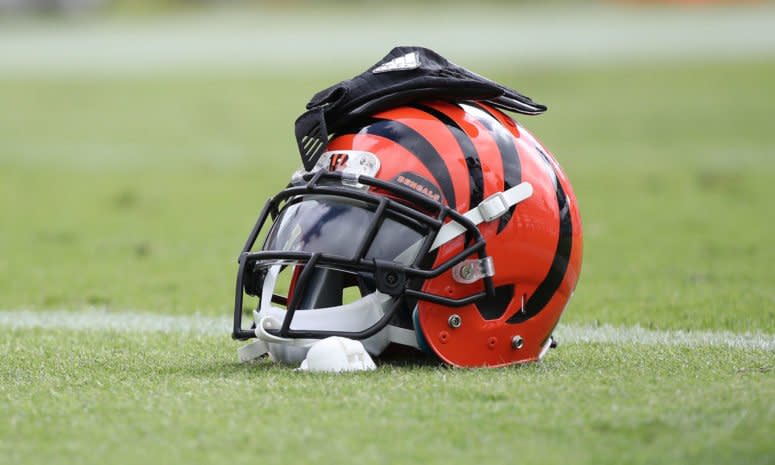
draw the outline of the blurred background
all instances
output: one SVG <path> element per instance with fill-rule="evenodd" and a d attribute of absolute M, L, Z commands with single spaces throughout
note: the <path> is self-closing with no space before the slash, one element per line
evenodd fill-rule
<path fill-rule="evenodd" d="M 684 328 L 773 329 L 775 325 L 772 230 L 775 171 L 772 106 L 775 101 L 775 5 L 766 2 L 662 1 L 368 1 L 0 0 L 0 308 L 138 310 L 165 313 L 229 314 L 237 254 L 265 199 L 282 187 L 298 164 L 291 125 L 313 92 L 363 71 L 397 45 L 426 45 L 459 64 L 523 92 L 550 108 L 544 116 L 518 118 L 551 148 L 574 184 L 585 226 L 585 265 L 567 320 Z"/>

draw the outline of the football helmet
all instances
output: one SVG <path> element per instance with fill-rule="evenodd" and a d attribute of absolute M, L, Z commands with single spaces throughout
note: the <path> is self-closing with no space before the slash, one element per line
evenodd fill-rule
<path fill-rule="evenodd" d="M 574 190 L 551 152 L 516 121 L 485 100 L 417 100 L 350 121 L 333 134 L 313 167 L 296 172 L 287 186 L 267 202 L 240 254 L 235 299 L 233 336 L 239 340 L 257 338 L 274 360 L 300 362 L 311 344 L 324 337 L 339 336 L 360 340 L 371 354 L 378 355 L 393 343 L 432 353 L 447 364 L 464 367 L 495 367 L 542 359 L 553 342 L 552 333 L 578 282 L 582 259 L 582 227 Z M 242 322 L 246 294 L 258 298 L 251 327 Z"/>

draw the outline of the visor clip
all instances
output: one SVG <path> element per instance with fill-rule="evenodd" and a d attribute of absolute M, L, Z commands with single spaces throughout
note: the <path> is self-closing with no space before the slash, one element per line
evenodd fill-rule
<path fill-rule="evenodd" d="M 464 284 L 470 284 L 485 277 L 491 277 L 495 275 L 494 263 L 492 257 L 489 256 L 481 259 L 471 259 L 463 261 L 452 268 L 452 277 L 456 282 Z"/>
<path fill-rule="evenodd" d="M 360 188 L 364 186 L 359 182 L 360 175 L 356 172 L 346 170 L 341 172 L 341 181 L 342 185 L 347 187 Z"/>

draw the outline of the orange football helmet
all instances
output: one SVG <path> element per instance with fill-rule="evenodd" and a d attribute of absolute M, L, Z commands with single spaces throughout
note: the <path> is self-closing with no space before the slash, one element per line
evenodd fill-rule
<path fill-rule="evenodd" d="M 257 337 L 265 341 L 273 358 L 289 362 L 301 360 L 311 341 L 334 335 L 360 339 L 371 354 L 379 354 L 392 342 L 430 352 L 448 364 L 467 367 L 507 365 L 541 359 L 552 344 L 552 333 L 578 282 L 582 259 L 582 227 L 576 199 L 570 183 L 550 151 L 514 120 L 485 101 L 432 101 L 404 104 L 360 119 L 337 131 L 313 169 L 296 172 L 289 186 L 268 202 L 240 255 L 234 316 L 234 338 L 243 339 Z M 259 297 L 253 328 L 242 329 L 243 292 Z M 259 251 L 251 251 L 266 221 L 274 220 Z M 275 293 L 282 273 L 288 274 L 286 295 Z M 350 287 L 361 297 L 345 304 Z"/>

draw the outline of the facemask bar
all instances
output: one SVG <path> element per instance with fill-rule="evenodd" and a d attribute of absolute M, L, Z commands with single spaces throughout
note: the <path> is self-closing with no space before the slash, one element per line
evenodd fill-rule
<path fill-rule="evenodd" d="M 358 176 L 353 180 L 351 175 L 323 170 L 297 177 L 306 184 L 292 184 L 267 201 L 243 248 L 238 260 L 239 265 L 236 284 L 233 329 L 232 337 L 241 340 L 256 337 L 254 329 L 242 329 L 243 305 L 246 271 L 260 262 L 292 261 L 304 266 L 290 302 L 285 297 L 273 294 L 271 301 L 288 307 L 281 329 L 272 331 L 279 337 L 322 338 L 336 335 L 356 339 L 364 339 L 375 334 L 387 325 L 395 312 L 407 297 L 455 307 L 467 305 L 494 294 L 494 285 L 490 276 L 483 277 L 484 291 L 458 299 L 428 293 L 407 286 L 408 281 L 415 278 L 423 280 L 437 277 L 473 254 L 482 259 L 486 258 L 485 240 L 474 223 L 457 211 L 425 196 L 402 186 L 366 176 Z M 276 219 L 282 205 L 290 199 L 305 195 L 326 195 L 358 200 L 376 206 L 372 220 L 353 258 L 310 252 L 288 251 L 250 251 L 268 218 Z M 292 319 L 314 268 L 319 265 L 373 273 L 378 291 L 394 296 L 394 304 L 377 323 L 363 331 L 352 333 L 290 329 Z M 398 220 L 420 225 L 428 231 L 412 264 L 405 265 L 391 261 L 365 257 L 383 221 L 389 215 Z M 436 237 L 447 217 L 464 227 L 468 246 L 449 260 L 434 268 L 427 269 L 421 268 L 421 262 L 432 246 Z M 413 208 L 386 197 L 351 187 L 354 181 L 366 186 L 378 188 L 406 201 L 418 208 Z"/>

